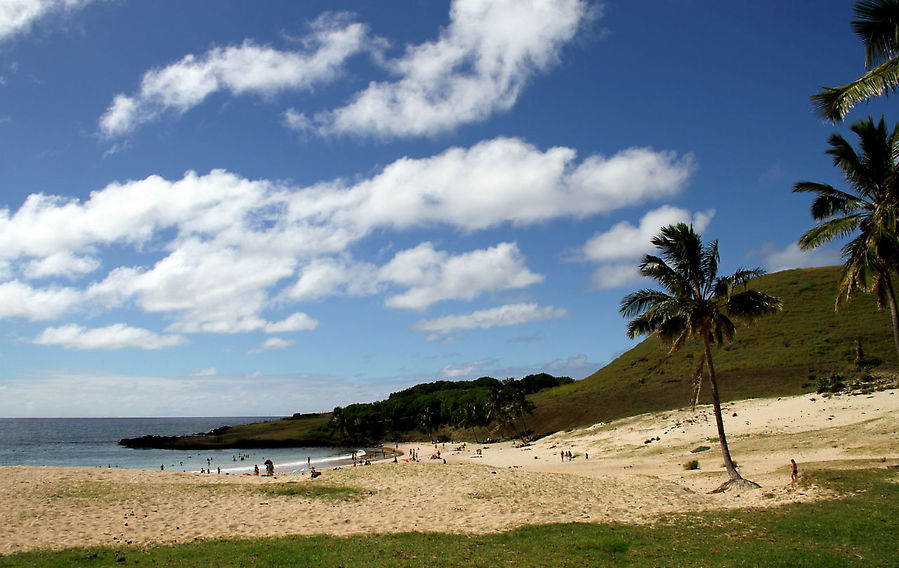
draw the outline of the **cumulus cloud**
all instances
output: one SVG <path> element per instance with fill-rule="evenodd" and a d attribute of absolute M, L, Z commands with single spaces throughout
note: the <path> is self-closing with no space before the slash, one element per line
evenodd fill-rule
<path fill-rule="evenodd" d="M 540 306 L 535 303 L 518 303 L 505 305 L 464 314 L 451 315 L 421 321 L 416 324 L 415 329 L 419 331 L 433 332 L 431 339 L 438 340 L 442 334 L 451 333 L 458 330 L 479 329 L 486 329 L 499 326 L 507 326 L 516 325 L 533 321 L 541 321 L 560 318 L 568 315 L 567 309 L 550 306 Z"/>
<path fill-rule="evenodd" d="M 159 335 L 148 330 L 128 326 L 124 324 L 114 324 L 103 328 L 87 329 L 75 323 L 63 326 L 45 329 L 33 342 L 40 345 L 59 345 L 68 349 L 91 350 L 114 350 L 126 348 L 135 348 L 145 350 L 157 350 L 182 344 L 187 341 L 184 337 L 176 335 Z"/>
<path fill-rule="evenodd" d="M 44 18 L 58 14 L 67 14 L 82 9 L 93 0 L 4 0 L 0 5 L 0 42 L 9 39 L 17 35 L 29 32 L 36 22 Z"/>
<path fill-rule="evenodd" d="M 282 91 L 307 90 L 331 81 L 340 74 L 345 60 L 365 48 L 367 32 L 364 25 L 347 21 L 346 16 L 327 13 L 313 22 L 311 35 L 304 39 L 305 49 L 301 51 L 280 51 L 271 47 L 255 45 L 250 39 L 238 46 L 214 47 L 201 55 L 187 54 L 179 61 L 162 68 L 148 71 L 144 74 L 139 91 L 133 96 L 117 94 L 99 122 L 101 133 L 110 138 L 127 134 L 139 125 L 153 120 L 165 112 L 185 113 L 216 92 L 227 91 L 233 95 L 252 94 L 270 96 Z"/>
<path fill-rule="evenodd" d="M 101 266 L 98 259 L 86 256 L 76 256 L 67 251 L 59 251 L 41 259 L 30 261 L 24 270 L 28 279 L 38 279 L 44 277 L 61 276 L 72 278 L 93 272 Z"/>
<path fill-rule="evenodd" d="M 450 23 L 435 41 L 407 47 L 404 56 L 386 63 L 398 79 L 391 81 L 373 82 L 346 106 L 320 114 L 312 121 L 291 109 L 286 120 L 307 129 L 312 122 L 319 133 L 371 134 L 385 137 L 429 135 L 453 129 L 458 125 L 478 121 L 513 107 L 526 83 L 536 74 L 544 72 L 559 61 L 561 50 L 596 13 L 584 0 L 501 0 L 490 2 L 475 0 L 455 0 L 450 7 Z"/>
<path fill-rule="evenodd" d="M 336 219 L 369 230 L 380 225 L 402 229 L 437 224 L 449 224 L 465 230 L 485 229 L 506 222 L 522 226 L 564 216 L 582 217 L 677 194 L 695 169 L 692 156 L 679 157 L 672 152 L 658 152 L 648 148 L 629 148 L 609 157 L 593 154 L 577 164 L 575 150 L 564 147 L 553 147 L 544 152 L 519 139 L 501 137 L 479 143 L 469 148 L 451 148 L 436 156 L 414 160 L 405 157 L 387 166 L 382 173 L 356 185 L 354 192 L 343 197 L 344 202 L 354 201 L 353 206 L 336 213 Z"/>
<path fill-rule="evenodd" d="M 637 259 L 632 260 L 634 261 L 618 263 L 605 263 L 594 271 L 590 278 L 592 288 L 598 290 L 615 288 L 629 284 L 636 281 L 640 278 L 640 273 L 637 264 Z"/>
<path fill-rule="evenodd" d="M 574 149 L 559 147 L 541 150 L 519 139 L 499 138 L 421 159 L 402 158 L 369 177 L 352 181 L 334 180 L 303 187 L 263 179 L 254 181 L 217 169 L 202 176 L 188 171 L 181 179 L 169 180 L 156 176 L 112 184 L 96 190 L 85 200 L 42 194 L 31 194 L 18 210 L 0 209 L 0 316 L 51 321 L 81 309 L 108 310 L 126 307 L 169 318 L 168 333 L 288 332 L 315 329 L 316 319 L 291 309 L 291 304 L 338 294 L 361 296 L 384 293 L 386 306 L 423 311 L 437 301 L 473 299 L 485 293 L 523 288 L 542 281 L 544 277 L 529 270 L 516 243 L 506 242 L 468 252 L 444 251 L 429 242 L 398 252 L 382 266 L 354 260 L 349 250 L 371 234 L 427 228 L 443 228 L 468 233 L 507 224 L 522 227 L 554 219 L 586 216 L 677 194 L 693 172 L 692 159 L 645 148 L 625 150 L 611 157 L 589 156 L 579 161 Z M 614 257 L 605 251 L 609 236 L 591 239 L 593 260 Z M 643 228 L 615 229 L 629 239 Z"/>
<path fill-rule="evenodd" d="M 604 289 L 618 287 L 639 279 L 638 263 L 640 256 L 652 250 L 651 240 L 658 232 L 661 227 L 682 222 L 692 224 L 698 232 L 704 231 L 715 214 L 714 209 L 693 214 L 686 210 L 671 206 L 663 206 L 644 214 L 637 227 L 626 221 L 618 223 L 606 232 L 594 234 L 580 250 L 579 259 L 602 264 L 591 277 L 591 282 L 595 289 Z"/>
<path fill-rule="evenodd" d="M 284 349 L 295 344 L 295 342 L 291 340 L 287 340 L 277 337 L 273 337 L 266 340 L 257 348 L 248 351 L 248 354 L 252 355 L 262 353 L 263 351 Z"/>
<path fill-rule="evenodd" d="M 264 331 L 271 333 L 275 333 L 313 330 L 317 327 L 318 321 L 304 313 L 299 312 L 291 315 L 280 322 L 270 323 L 265 326 Z"/>
<path fill-rule="evenodd" d="M 385 304 L 390 307 L 425 311 L 433 303 L 445 300 L 472 300 L 485 291 L 507 290 L 525 287 L 543 281 L 544 276 L 532 273 L 526 266 L 516 244 L 512 243 L 503 243 L 491 248 L 454 256 L 435 250 L 432 244 L 426 242 L 413 249 L 400 252 L 380 270 L 381 279 L 408 287 L 406 292 L 388 297 Z"/>
<path fill-rule="evenodd" d="M 653 249 L 650 240 L 659 233 L 660 228 L 671 224 L 684 223 L 692 224 L 697 232 L 703 232 L 714 215 L 714 211 L 699 212 L 691 216 L 689 211 L 671 206 L 664 206 L 648 212 L 642 217 L 637 227 L 626 221 L 620 222 L 604 233 L 597 233 L 584 245 L 583 252 L 586 259 L 594 261 L 605 261 L 635 258 Z"/>
<path fill-rule="evenodd" d="M 339 257 L 313 259 L 300 270 L 300 275 L 295 284 L 285 291 L 285 297 L 294 300 L 316 300 L 330 295 L 343 294 L 351 296 L 364 296 L 374 294 L 381 287 L 376 266 L 370 263 L 354 262 L 347 256 L 343 255 Z"/>
<path fill-rule="evenodd" d="M 769 246 L 765 247 L 762 251 L 765 266 L 768 271 L 773 272 L 790 269 L 838 265 L 843 263 L 839 249 L 835 247 L 826 247 L 803 252 L 797 244 L 793 243 L 778 251 Z"/>
<path fill-rule="evenodd" d="M 31 320 L 51 320 L 62 316 L 74 309 L 83 301 L 84 295 L 79 290 L 69 287 L 52 286 L 38 289 L 17 280 L 0 283 L 0 318 L 16 317 Z"/>
<path fill-rule="evenodd" d="M 486 361 L 476 361 L 471 363 L 459 364 L 453 364 L 447 365 L 440 370 L 439 376 L 448 379 L 457 379 L 473 375 L 477 369 L 482 368 L 489 363 Z"/>

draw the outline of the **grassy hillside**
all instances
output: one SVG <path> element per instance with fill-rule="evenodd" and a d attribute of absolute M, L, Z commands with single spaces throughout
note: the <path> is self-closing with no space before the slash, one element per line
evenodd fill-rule
<path fill-rule="evenodd" d="M 764 276 L 752 282 L 751 287 L 783 298 L 783 312 L 765 318 L 750 326 L 739 326 L 733 343 L 712 348 L 722 398 L 726 400 L 795 394 L 815 390 L 818 377 L 855 372 L 855 338 L 861 339 L 865 358 L 882 360 L 877 369 L 896 369 L 897 363 L 888 310 L 878 311 L 873 296 L 861 293 L 835 313 L 834 304 L 840 272 L 840 267 L 789 270 Z M 674 355 L 667 355 L 670 346 L 655 338 L 648 338 L 595 373 L 581 381 L 537 394 L 532 399 L 538 404 L 531 423 L 537 424 L 538 433 L 547 433 L 649 411 L 688 406 L 692 391 L 691 377 L 702 357 L 701 345 L 688 345 Z M 710 402 L 706 383 L 699 402 Z M 624 319 L 620 325 L 624 335 Z"/>

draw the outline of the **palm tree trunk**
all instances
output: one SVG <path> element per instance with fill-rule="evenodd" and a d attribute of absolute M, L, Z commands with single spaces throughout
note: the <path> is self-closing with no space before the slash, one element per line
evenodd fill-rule
<path fill-rule="evenodd" d="M 710 343 L 707 333 L 703 335 L 706 362 L 709 372 L 709 378 L 718 433 L 725 466 L 731 481 L 742 479 L 734 464 L 730 455 L 725 433 L 715 372 L 712 362 Z"/>
<path fill-rule="evenodd" d="M 897 307 L 897 303 L 895 293 L 890 275 L 888 273 L 884 275 L 884 280 L 886 284 L 887 297 L 890 309 L 893 331 L 895 345 L 897 353 L 897 357 L 899 357 L 899 307 Z"/>

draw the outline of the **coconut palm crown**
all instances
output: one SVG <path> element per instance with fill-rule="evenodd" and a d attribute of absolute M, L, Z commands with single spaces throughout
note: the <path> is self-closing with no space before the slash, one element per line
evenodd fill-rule
<path fill-rule="evenodd" d="M 865 64 L 867 71 L 858 79 L 838 87 L 825 87 L 811 98 L 816 111 L 821 116 L 835 122 L 842 121 L 854 105 L 873 97 L 896 89 L 899 84 L 899 0 L 860 0 L 853 8 L 857 19 L 851 22 L 852 28 L 865 44 Z"/>
<path fill-rule="evenodd" d="M 837 310 L 845 298 L 848 302 L 854 291 L 875 291 L 878 307 L 888 306 L 891 313 L 895 346 L 899 357 L 899 311 L 892 281 L 899 264 L 899 240 L 897 236 L 897 211 L 899 207 L 899 123 L 889 132 L 882 117 L 877 124 L 869 117 L 854 124 L 850 128 L 859 138 L 859 151 L 837 133 L 830 136 L 828 153 L 833 157 L 834 165 L 841 170 L 851 189 L 841 190 L 827 184 L 804 181 L 795 184 L 792 191 L 816 194 L 811 206 L 812 217 L 820 223 L 805 233 L 799 240 L 800 249 L 812 249 L 839 238 L 852 237 L 842 249 L 844 268 L 836 303 Z"/>
<path fill-rule="evenodd" d="M 781 299 L 745 287 L 748 281 L 765 273 L 760 269 L 740 269 L 730 276 L 718 277 L 719 250 L 717 240 L 704 245 L 701 236 L 694 231 L 692 225 L 680 224 L 663 227 L 651 242 L 659 251 L 659 255 L 645 254 L 639 267 L 641 275 L 653 278 L 663 290 L 643 289 L 630 294 L 621 300 L 620 313 L 631 320 L 627 325 L 627 336 L 654 335 L 671 342 L 670 353 L 674 353 L 690 339 L 700 339 L 704 346 L 705 360 L 724 463 L 731 479 L 718 489 L 723 490 L 736 481 L 747 483 L 738 472 L 729 452 L 724 429 L 716 376 L 712 359 L 711 345 L 732 340 L 736 330 L 735 321 L 749 322 L 781 309 Z"/>

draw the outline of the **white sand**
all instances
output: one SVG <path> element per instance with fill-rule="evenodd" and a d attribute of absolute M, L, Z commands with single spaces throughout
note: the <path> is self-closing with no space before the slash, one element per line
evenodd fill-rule
<path fill-rule="evenodd" d="M 299 474 L 278 474 L 276 478 L 232 476 L 134 470 L 0 467 L 0 554 L 33 549 L 121 543 L 168 543 L 210 538 L 299 534 L 346 534 L 413 531 L 490 532 L 528 524 L 559 522 L 650 522 L 660 514 L 718 508 L 764 506 L 817 499 L 830 495 L 829 490 L 804 483 L 790 486 L 789 458 L 797 459 L 801 472 L 823 467 L 879 467 L 899 463 L 899 390 L 889 390 L 871 395 L 824 397 L 813 395 L 725 404 L 725 424 L 732 454 L 744 476 L 763 485 L 761 490 L 711 495 L 706 493 L 726 480 L 718 444 L 708 441 L 718 435 L 708 407 L 646 415 L 554 435 L 521 449 L 511 443 L 466 445 L 464 451 L 453 451 L 454 444 L 438 445 L 442 460 L 429 459 L 435 447 L 416 443 L 402 449 L 420 448 L 421 463 L 387 463 L 325 471 L 316 481 Z M 286 483 L 346 485 L 370 492 L 354 502 L 265 495 L 261 486 Z M 686 472 L 681 465 L 692 458 L 700 461 L 700 470 Z M 562 462 L 558 452 L 572 450 L 575 460 Z M 711 449 L 694 455 L 689 452 L 702 444 Z"/>

